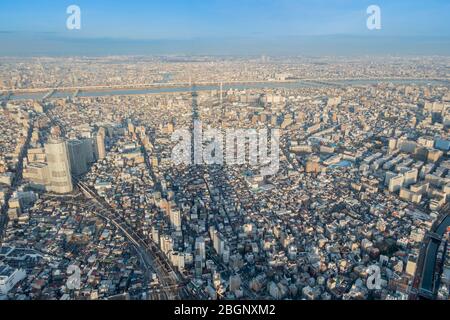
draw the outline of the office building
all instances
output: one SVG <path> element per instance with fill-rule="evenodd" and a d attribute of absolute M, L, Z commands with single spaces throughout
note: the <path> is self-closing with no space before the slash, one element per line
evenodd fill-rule
<path fill-rule="evenodd" d="M 205 242 L 204 238 L 200 236 L 201 237 L 197 237 L 195 241 L 195 251 L 197 255 L 201 257 L 202 261 L 205 261 L 206 259 L 206 249 Z"/>
<path fill-rule="evenodd" d="M 91 164 L 95 162 L 94 152 L 94 148 L 93 141 L 91 138 L 83 138 L 85 139 L 81 139 L 81 141 L 83 145 L 83 149 L 86 156 L 86 160 L 87 164 Z"/>
<path fill-rule="evenodd" d="M 68 193 L 72 192 L 73 190 L 71 171 L 68 148 L 66 142 L 60 139 L 53 139 L 48 142 L 45 146 L 45 148 L 48 166 L 49 182 L 49 190 L 53 192 L 61 194 Z"/>
<path fill-rule="evenodd" d="M 88 157 L 85 149 L 85 145 L 82 141 L 78 140 L 69 140 L 67 143 L 69 154 L 72 173 L 76 176 L 84 174 L 88 171 L 87 159 Z"/>

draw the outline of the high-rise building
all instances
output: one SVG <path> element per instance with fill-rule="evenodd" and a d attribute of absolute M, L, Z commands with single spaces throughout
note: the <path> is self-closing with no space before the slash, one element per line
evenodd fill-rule
<path fill-rule="evenodd" d="M 94 152 L 94 148 L 93 141 L 91 138 L 83 138 L 85 139 L 81 139 L 81 140 L 83 144 L 83 149 L 86 155 L 86 162 L 89 164 L 91 164 L 95 162 Z"/>
<path fill-rule="evenodd" d="M 97 160 L 103 160 L 106 156 L 105 141 L 105 137 L 106 133 L 104 128 L 100 128 L 96 134 L 95 135 L 95 155 Z"/>
<path fill-rule="evenodd" d="M 68 148 L 66 142 L 60 139 L 51 139 L 45 146 L 45 148 L 48 166 L 48 178 L 49 184 L 48 189 L 53 192 L 61 194 L 68 193 L 72 192 L 73 190 L 71 171 Z"/>
<path fill-rule="evenodd" d="M 171 251 L 173 250 L 173 238 L 167 235 L 160 237 L 160 243 L 161 249 L 166 255 Z"/>
<path fill-rule="evenodd" d="M 397 139 L 393 138 L 392 138 L 390 139 L 389 140 L 389 152 L 393 152 L 397 147 Z"/>
<path fill-rule="evenodd" d="M 404 180 L 403 185 L 405 186 L 409 186 L 416 183 L 417 181 L 418 174 L 418 170 L 416 169 L 411 169 L 404 173 Z"/>
<path fill-rule="evenodd" d="M 85 144 L 79 140 L 69 140 L 67 143 L 69 154 L 72 174 L 78 176 L 84 174 L 88 171 L 87 160 L 88 156 L 85 148 Z"/>
<path fill-rule="evenodd" d="M 159 230 L 155 227 L 153 225 L 151 233 L 151 238 L 153 241 L 154 242 L 158 245 L 161 243 L 159 243 L 160 239 L 160 235 Z"/>
<path fill-rule="evenodd" d="M 48 165 L 45 163 L 35 162 L 37 163 L 31 163 L 26 166 L 23 171 L 23 178 L 32 182 L 33 183 L 33 187 L 44 190 L 49 183 Z"/>
<path fill-rule="evenodd" d="M 427 160 L 431 162 L 438 162 L 443 155 L 443 152 L 439 150 L 434 149 L 430 149 L 429 151 L 428 149 L 428 155 Z"/>
<path fill-rule="evenodd" d="M 384 184 L 387 186 L 389 186 L 390 182 L 391 179 L 395 177 L 396 177 L 397 174 L 391 171 L 387 171 L 385 175 L 385 180 Z"/>
<path fill-rule="evenodd" d="M 196 277 L 201 277 L 201 276 L 203 272 L 203 262 L 200 256 L 196 255 L 195 258 L 194 265 L 195 269 L 195 273 Z"/>
<path fill-rule="evenodd" d="M 218 231 L 216 229 L 213 233 L 213 245 L 215 250 L 217 254 L 221 256 L 223 253 L 225 245 L 225 243 L 222 237 Z"/>
<path fill-rule="evenodd" d="M 389 181 L 389 191 L 392 192 L 396 192 L 400 190 L 404 182 L 404 176 L 401 174 L 391 178 Z"/>
<path fill-rule="evenodd" d="M 170 220 L 172 227 L 178 231 L 181 231 L 181 215 L 180 210 L 174 209 L 175 210 L 170 210 Z"/>
<path fill-rule="evenodd" d="M 415 151 L 417 147 L 417 143 L 413 141 L 402 139 L 404 140 L 399 140 L 397 146 L 400 150 L 402 152 L 413 154 Z"/>
<path fill-rule="evenodd" d="M 204 238 L 200 236 L 201 237 L 197 237 L 195 241 L 195 253 L 201 257 L 202 261 L 205 261 L 206 259 L 206 255 L 205 240 Z"/>

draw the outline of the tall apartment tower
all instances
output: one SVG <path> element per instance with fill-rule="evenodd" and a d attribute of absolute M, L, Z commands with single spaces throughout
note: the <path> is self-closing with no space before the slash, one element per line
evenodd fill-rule
<path fill-rule="evenodd" d="M 389 140 L 389 153 L 393 152 L 397 147 L 397 139 L 393 138 L 392 138 L 390 139 Z"/>
<path fill-rule="evenodd" d="M 216 230 L 213 233 L 213 246 L 217 254 L 221 256 L 222 255 L 224 251 L 225 243 L 221 234 Z"/>
<path fill-rule="evenodd" d="M 195 241 L 195 253 L 200 256 L 202 261 L 204 261 L 206 260 L 206 256 L 205 239 L 202 237 L 197 237 Z"/>
<path fill-rule="evenodd" d="M 104 128 L 102 126 L 95 135 L 95 155 L 97 160 L 102 160 L 106 157 L 105 140 L 106 132 Z"/>
<path fill-rule="evenodd" d="M 48 174 L 49 190 L 56 193 L 61 194 L 69 193 L 73 191 L 73 186 L 72 182 L 71 169 L 68 149 L 67 145 L 65 141 L 60 139 L 51 139 L 45 146 L 45 150 L 48 166 Z"/>
<path fill-rule="evenodd" d="M 87 160 L 88 156 L 86 151 L 85 146 L 82 141 L 78 140 L 69 140 L 67 144 L 68 146 L 69 155 L 72 173 L 77 176 L 84 174 L 88 171 Z"/>
<path fill-rule="evenodd" d="M 83 149 L 86 154 L 86 160 L 88 164 L 91 164 L 95 162 L 94 152 L 94 148 L 93 141 L 91 138 L 85 138 L 81 139 L 81 141 L 83 144 Z"/>
<path fill-rule="evenodd" d="M 175 209 L 170 211 L 170 221 L 173 228 L 177 230 L 175 231 L 181 231 L 181 225 L 182 223 L 181 218 L 181 214 L 180 210 Z"/>

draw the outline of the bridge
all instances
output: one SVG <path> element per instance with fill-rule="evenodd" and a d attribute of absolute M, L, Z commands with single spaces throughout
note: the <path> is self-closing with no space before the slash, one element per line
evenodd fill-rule
<path fill-rule="evenodd" d="M 79 94 L 81 90 L 79 89 L 77 89 L 72 96 L 72 99 L 75 99 Z"/>
<path fill-rule="evenodd" d="M 49 98 L 55 94 L 56 93 L 56 89 L 51 89 L 48 93 L 43 96 L 42 100 L 45 100 Z"/>
<path fill-rule="evenodd" d="M 12 95 L 12 94 L 9 90 L 8 92 L 4 92 L 0 93 L 0 103 L 7 103 L 11 97 Z"/>

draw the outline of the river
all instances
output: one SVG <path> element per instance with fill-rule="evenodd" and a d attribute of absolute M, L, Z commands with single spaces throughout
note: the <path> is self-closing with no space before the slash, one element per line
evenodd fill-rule
<path fill-rule="evenodd" d="M 336 80 L 323 82 L 307 81 L 277 82 L 268 82 L 241 84 L 223 84 L 223 90 L 235 89 L 239 90 L 252 89 L 261 89 L 265 88 L 274 89 L 288 89 L 313 88 L 331 86 L 351 86 L 374 85 L 380 83 L 387 83 L 407 85 L 448 85 L 447 82 L 439 80 L 423 80 L 419 79 L 413 80 L 374 80 L 369 79 L 365 80 Z M 172 93 L 187 93 L 195 91 L 210 91 L 219 89 L 219 85 L 199 85 L 194 88 L 190 86 L 183 86 L 159 88 L 133 89 L 116 89 L 94 90 L 81 90 L 77 97 L 91 97 L 114 96 L 137 95 Z M 13 94 L 9 100 L 41 100 L 47 93 L 29 93 Z M 62 98 L 71 97 L 74 92 L 62 91 L 57 91 L 48 99 Z"/>

